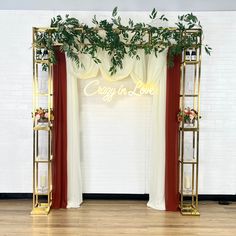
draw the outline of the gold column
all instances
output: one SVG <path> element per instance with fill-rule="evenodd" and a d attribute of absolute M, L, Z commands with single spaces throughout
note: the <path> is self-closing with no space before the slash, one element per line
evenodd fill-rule
<path fill-rule="evenodd" d="M 186 127 L 186 125 L 183 120 L 180 126 L 179 131 L 179 156 L 180 184 L 179 188 L 180 194 L 180 202 L 179 206 L 182 215 L 200 216 L 198 205 L 198 180 L 199 158 L 199 126 L 200 98 L 200 85 L 201 63 L 201 47 L 196 47 L 197 43 L 201 45 L 202 32 L 200 29 L 193 30 L 187 31 L 184 33 L 189 34 L 198 32 L 199 36 L 196 39 L 196 45 L 193 45 L 193 50 L 197 51 L 196 52 L 196 59 L 194 60 L 186 58 L 186 50 L 183 51 L 182 59 L 181 72 L 181 80 L 180 103 L 180 110 L 183 111 L 186 107 L 186 105 L 190 103 L 192 104 L 192 108 L 198 112 L 198 116 L 195 124 L 190 127 Z M 192 132 L 192 156 L 190 159 L 185 152 L 186 140 L 187 132 Z M 186 94 L 186 83 L 189 79 L 193 79 L 193 88 L 192 93 Z M 189 67 L 193 67 L 193 78 L 189 78 L 186 71 Z M 191 170 L 191 173 L 188 177 L 185 171 L 187 169 Z M 190 189 L 186 190 L 186 185 L 187 179 Z"/>
<path fill-rule="evenodd" d="M 53 108 L 52 99 L 52 66 L 47 59 L 41 58 L 43 59 L 36 58 L 36 53 L 37 49 L 41 49 L 43 48 L 38 48 L 39 46 L 35 44 L 35 40 L 38 29 L 33 27 L 33 44 L 32 48 L 33 54 L 33 116 L 32 114 L 33 120 L 33 207 L 31 213 L 33 215 L 46 215 L 49 213 L 52 203 L 52 144 L 52 121 L 51 112 Z M 47 98 L 48 122 L 41 126 L 37 121 L 35 115 L 35 111 L 39 108 L 40 104 L 40 98 Z M 47 79 L 48 80 L 47 87 L 47 92 L 39 92 L 39 82 L 41 78 L 41 73 L 38 73 L 42 70 L 41 66 L 45 63 L 48 64 Z M 39 136 L 42 132 L 46 132 L 47 136 L 47 157 L 46 159 L 39 155 Z M 39 175 L 41 166 L 46 164 L 47 174 L 40 180 Z M 40 190 L 39 184 L 39 180 L 44 182 L 47 183 L 47 189 L 41 188 Z"/>

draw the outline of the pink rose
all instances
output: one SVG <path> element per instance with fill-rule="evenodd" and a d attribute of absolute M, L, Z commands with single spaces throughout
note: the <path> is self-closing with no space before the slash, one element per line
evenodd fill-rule
<path fill-rule="evenodd" d="M 39 120 L 40 119 L 40 115 L 38 114 L 35 116 L 36 120 Z"/>
<path fill-rule="evenodd" d="M 196 117 L 195 116 L 191 114 L 189 115 L 190 119 L 191 120 L 192 120 Z"/>
<path fill-rule="evenodd" d="M 182 116 L 178 116 L 178 122 L 181 122 L 183 120 Z"/>

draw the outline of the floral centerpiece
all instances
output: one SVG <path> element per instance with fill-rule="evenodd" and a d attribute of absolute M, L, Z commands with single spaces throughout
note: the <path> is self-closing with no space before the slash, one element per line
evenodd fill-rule
<path fill-rule="evenodd" d="M 49 114 L 48 109 L 44 109 L 40 107 L 41 108 L 36 109 L 35 114 L 35 118 L 37 122 L 48 122 L 48 120 Z M 54 118 L 52 110 L 51 109 L 50 116 L 50 120 L 53 120 Z"/>
<path fill-rule="evenodd" d="M 182 111 L 179 112 L 177 116 L 179 122 L 185 121 L 183 122 L 186 124 L 192 124 L 194 125 L 196 120 L 198 119 L 198 112 L 195 110 L 188 107 L 186 108 Z"/>

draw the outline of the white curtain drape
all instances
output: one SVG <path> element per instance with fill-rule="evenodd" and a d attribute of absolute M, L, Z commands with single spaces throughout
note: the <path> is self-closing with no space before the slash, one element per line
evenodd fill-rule
<path fill-rule="evenodd" d="M 149 55 L 145 55 L 143 50 L 139 50 L 138 54 L 141 60 L 132 59 L 127 56 L 124 60 L 122 69 L 118 69 L 117 73 L 111 76 L 109 70 L 111 65 L 110 60 L 110 56 L 104 51 L 99 51 L 97 55 L 101 62 L 100 64 L 95 64 L 89 55 L 79 55 L 80 59 L 84 66 L 79 68 L 67 57 L 67 78 L 68 84 L 67 91 L 67 95 L 68 117 L 68 123 L 67 127 L 68 131 L 68 207 L 78 207 L 82 200 L 82 187 L 79 146 L 80 139 L 79 134 L 79 126 L 78 83 L 78 79 L 87 79 L 96 77 L 100 71 L 103 78 L 109 81 L 118 81 L 126 78 L 130 76 L 134 82 L 151 83 L 156 84 L 158 88 L 158 93 L 153 96 L 152 119 L 152 147 L 150 159 L 150 164 L 149 195 L 150 199 L 147 206 L 160 210 L 165 210 L 165 137 L 166 87 L 166 63 L 167 51 L 160 53 L 157 58 L 154 54 Z"/>
<path fill-rule="evenodd" d="M 158 94 L 153 95 L 152 116 L 152 129 L 151 136 L 152 143 L 151 150 L 150 161 L 149 198 L 148 206 L 155 209 L 161 210 L 165 210 L 165 125 L 166 103 L 166 67 L 166 63 L 167 53 L 166 52 L 159 54 L 158 58 L 155 58 L 155 55 L 150 55 L 147 71 L 148 76 L 147 78 L 148 82 L 153 82 L 158 84 Z"/>
<path fill-rule="evenodd" d="M 82 202 L 82 178 L 81 174 L 80 153 L 80 133 L 79 128 L 80 130 L 79 123 L 79 102 L 78 85 L 76 65 L 68 58 L 66 58 L 67 80 L 67 173 L 68 177 L 67 190 L 67 200 L 68 198 L 67 207 L 70 208 L 75 208 L 79 207 Z"/>

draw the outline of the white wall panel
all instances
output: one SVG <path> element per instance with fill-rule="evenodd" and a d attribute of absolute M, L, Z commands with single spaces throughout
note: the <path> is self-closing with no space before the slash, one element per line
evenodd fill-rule
<path fill-rule="evenodd" d="M 103 103 L 99 98 L 81 96 L 82 158 L 84 181 L 84 187 L 86 192 L 140 193 L 147 192 L 147 159 L 149 155 L 149 133 L 150 105 L 151 101 L 150 97 L 136 98 L 119 98 L 110 104 Z M 204 28 L 205 36 L 205 41 L 213 47 L 212 57 L 203 54 L 201 89 L 201 105 L 200 162 L 199 189 L 201 194 L 236 194 L 236 151 L 235 147 L 236 133 L 236 81 L 235 77 L 236 59 L 236 27 L 234 23 L 236 12 L 201 12 L 197 13 Z M 32 94 L 32 57 L 30 48 L 32 36 L 31 30 L 33 26 L 48 26 L 51 17 L 59 13 L 54 11 L 0 11 L 0 27 L 1 31 L 0 44 L 0 107 L 1 111 L 0 124 L 0 192 L 32 192 L 32 128 L 31 124 Z M 123 18 L 131 17 L 137 20 L 149 21 L 145 12 L 122 13 Z M 85 22 L 89 22 L 95 12 L 69 12 Z M 181 13 L 169 12 L 167 16 L 173 21 Z M 99 12 L 95 14 L 105 17 L 111 16 L 109 12 Z M 60 12 L 63 16 L 67 12 Z"/>

